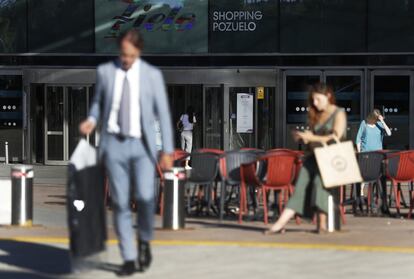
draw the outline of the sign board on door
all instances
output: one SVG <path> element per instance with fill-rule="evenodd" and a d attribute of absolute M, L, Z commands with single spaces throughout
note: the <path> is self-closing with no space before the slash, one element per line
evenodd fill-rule
<path fill-rule="evenodd" d="M 253 133 L 253 104 L 254 96 L 253 94 L 243 93 L 238 93 L 237 96 L 237 117 L 236 121 L 237 125 L 237 130 L 236 128 L 237 133 Z"/>
<path fill-rule="evenodd" d="M 260 86 L 262 87 L 257 87 L 256 90 L 257 95 L 257 99 L 261 99 L 260 100 L 264 99 L 264 87 Z"/>

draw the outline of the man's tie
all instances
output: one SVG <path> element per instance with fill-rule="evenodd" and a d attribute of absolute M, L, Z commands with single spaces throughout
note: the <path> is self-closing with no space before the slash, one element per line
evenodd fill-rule
<path fill-rule="evenodd" d="M 128 136 L 130 133 L 130 88 L 127 76 L 125 76 L 122 89 L 121 98 L 118 114 L 118 123 L 120 130 L 120 134 L 124 136 Z"/>

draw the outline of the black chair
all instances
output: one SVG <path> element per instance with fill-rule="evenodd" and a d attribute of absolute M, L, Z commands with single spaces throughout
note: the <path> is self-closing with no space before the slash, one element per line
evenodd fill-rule
<path fill-rule="evenodd" d="M 195 151 L 191 155 L 191 162 L 192 168 L 190 174 L 187 178 L 186 186 L 188 187 L 187 204 L 187 213 L 190 214 L 191 213 L 192 203 L 197 205 L 198 203 L 200 206 L 199 211 L 201 211 L 203 204 L 207 204 L 207 213 L 209 214 L 212 207 L 212 194 L 213 190 L 212 185 L 217 181 L 219 177 L 218 173 L 219 165 L 219 161 L 220 155 L 212 152 Z M 206 199 L 203 200 L 195 198 L 196 196 L 197 185 L 203 186 Z M 191 195 L 191 187 L 194 191 Z"/>
<path fill-rule="evenodd" d="M 239 150 L 229 151 L 222 155 L 220 159 L 221 190 L 220 193 L 220 212 L 219 216 L 220 220 L 223 220 L 227 187 L 227 186 L 231 186 L 230 194 L 228 200 L 230 202 L 233 193 L 234 187 L 239 186 L 241 183 L 240 167 L 242 164 L 249 163 L 254 161 L 261 156 L 265 154 L 264 150 L 254 149 L 247 149 L 245 150 Z M 259 168 L 258 172 L 260 173 L 263 171 Z"/>
<path fill-rule="evenodd" d="M 372 151 L 370 152 L 365 152 L 357 153 L 357 159 L 362 177 L 363 178 L 363 182 L 368 184 L 367 207 L 367 212 L 373 208 L 372 204 L 374 201 L 378 209 L 378 195 L 381 195 L 382 205 L 386 204 L 386 196 L 383 195 L 384 189 L 382 184 L 381 179 L 383 175 L 383 162 L 385 157 L 384 152 Z M 356 207 L 361 206 L 365 203 L 364 199 L 360 195 L 359 186 L 358 188 L 356 184 L 354 187 L 354 211 L 355 213 Z M 375 193 L 376 198 L 375 202 L 373 199 Z"/>

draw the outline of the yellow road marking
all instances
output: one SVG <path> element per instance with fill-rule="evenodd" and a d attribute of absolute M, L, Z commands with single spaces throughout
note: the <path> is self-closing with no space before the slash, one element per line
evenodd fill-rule
<path fill-rule="evenodd" d="M 309 250 L 315 249 L 316 250 L 337 250 L 342 251 L 367 252 L 403 253 L 414 254 L 414 247 L 377 246 L 359 245 L 353 245 L 325 244 L 319 243 L 315 244 L 305 243 L 289 243 L 255 242 L 233 241 L 204 241 L 182 240 L 155 240 L 151 242 L 157 246 L 199 246 L 222 247 L 234 247 L 257 248 L 269 248 Z M 69 238 L 32 237 L 13 237 L 11 238 L 0 238 L 0 241 L 11 241 L 35 243 L 56 244 L 69 244 Z M 115 245 L 119 242 L 115 239 L 111 239 L 107 241 L 107 245 Z"/>

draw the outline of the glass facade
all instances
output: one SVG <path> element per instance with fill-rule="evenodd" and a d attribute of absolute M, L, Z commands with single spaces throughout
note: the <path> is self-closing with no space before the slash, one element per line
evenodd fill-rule
<path fill-rule="evenodd" d="M 347 135 L 348 139 L 354 140 L 357 134 L 361 119 L 361 97 L 362 93 L 361 82 L 361 75 L 356 75 L 332 74 L 328 74 L 326 78 L 326 83 L 332 86 L 335 93 L 336 101 L 339 106 L 345 109 L 347 116 Z"/>
<path fill-rule="evenodd" d="M 410 137 L 408 128 L 410 123 L 410 109 L 409 105 L 410 101 L 410 75 L 391 75 L 387 76 L 379 75 L 374 75 L 374 107 L 380 110 L 385 118 L 386 123 L 388 124 L 392 132 L 392 136 L 388 137 L 384 137 L 384 149 L 409 149 L 409 139 Z"/>
<path fill-rule="evenodd" d="M 94 16 L 93 4 L 91 1 L 79 0 L 28 0 L 28 16 L 29 22 L 28 29 L 28 48 L 30 52 L 43 53 L 57 52 L 58 53 L 89 53 L 94 52 L 94 25 L 93 14 Z"/>
<path fill-rule="evenodd" d="M 285 0 L 280 0 L 280 43 L 281 41 L 280 52 L 287 52 L 319 53 L 330 52 L 365 52 L 366 24 L 366 1 L 356 0 L 303 0 L 299 1 Z"/>
<path fill-rule="evenodd" d="M 0 53 L 12 53 L 25 52 L 27 43 L 26 42 L 27 29 L 26 4 L 26 0 L 0 0 Z"/>
<path fill-rule="evenodd" d="M 344 53 L 367 52 L 411 52 L 414 48 L 414 35 L 412 28 L 414 21 L 414 0 L 235 0 L 231 1 L 209 0 L 0 0 L 0 53 L 95 53 L 116 54 L 116 39 L 121 31 L 131 28 L 136 28 L 140 30 L 146 42 L 145 53 L 152 54 L 249 53 Z"/>
<path fill-rule="evenodd" d="M 270 0 L 248 1 L 243 0 L 231 1 L 214 0 L 210 1 L 209 22 L 209 51 L 213 53 L 223 53 L 264 52 L 278 52 L 278 21 L 279 5 L 278 0 Z"/>
<path fill-rule="evenodd" d="M 286 146 L 289 148 L 302 150 L 304 148 L 303 144 L 297 143 L 293 140 L 292 133 L 296 131 L 304 131 L 310 129 L 307 122 L 308 102 L 308 92 L 309 86 L 320 81 L 321 77 L 319 73 L 306 73 L 298 75 L 287 75 L 285 83 L 286 101 Z"/>
<path fill-rule="evenodd" d="M 4 162 L 6 155 L 4 145 L 8 141 L 9 159 L 10 162 L 22 162 L 22 136 L 23 102 L 23 87 L 22 76 L 18 75 L 1 75 L 0 78 L 0 141 L 1 145 L 0 152 L 0 162 Z"/>
<path fill-rule="evenodd" d="M 385 0 L 370 0 L 368 7 L 368 51 L 377 52 L 387 52 L 391 51 L 400 52 L 412 52 L 414 48 L 414 34 L 413 30 L 414 22 L 414 1 L 410 0 L 395 0 L 391 1 Z"/>

